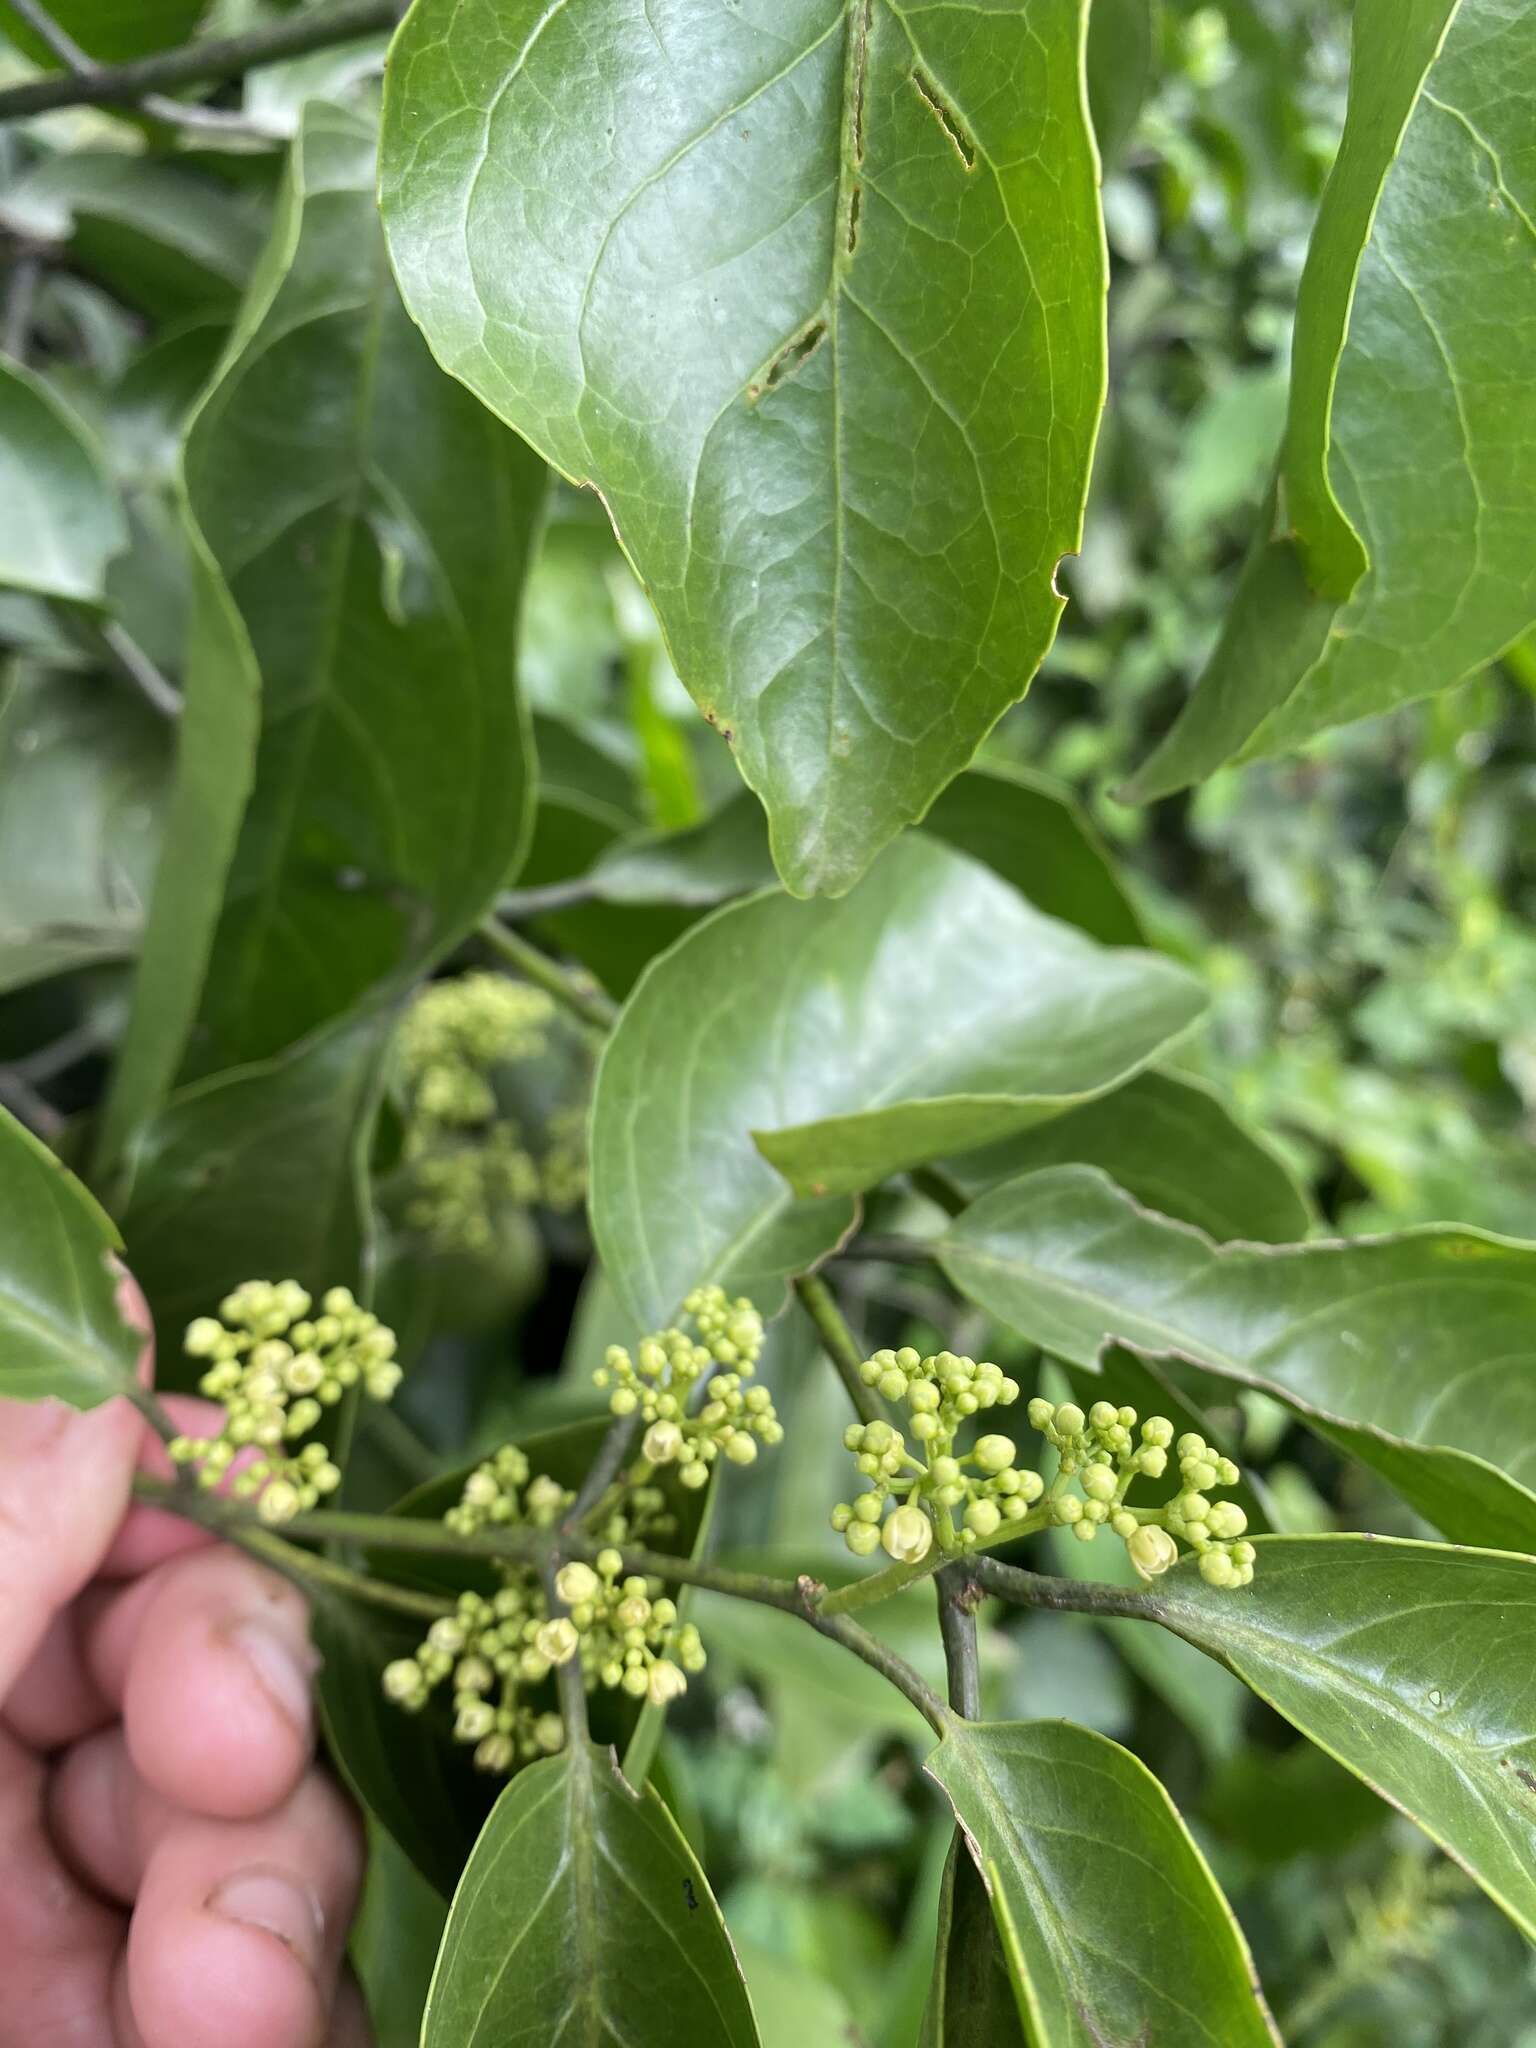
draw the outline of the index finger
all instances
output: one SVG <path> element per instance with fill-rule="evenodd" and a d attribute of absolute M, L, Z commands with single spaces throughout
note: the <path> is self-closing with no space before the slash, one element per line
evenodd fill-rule
<path fill-rule="evenodd" d="M 83 1414 L 52 1400 L 35 1403 L 0 1402 L 0 1704 L 32 1658 L 55 1616 L 80 1593 L 107 1553 L 127 1509 L 143 1428 L 139 1414 L 121 1397 Z M 138 1288 L 124 1272 L 117 1299 L 125 1319 L 148 1331 L 148 1313 Z M 152 1357 L 152 1339 L 147 1335 L 139 1366 L 146 1374 Z"/>

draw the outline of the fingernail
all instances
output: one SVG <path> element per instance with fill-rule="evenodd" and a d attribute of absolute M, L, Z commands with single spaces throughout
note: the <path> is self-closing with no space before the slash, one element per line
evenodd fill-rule
<path fill-rule="evenodd" d="M 324 1916 L 314 1893 L 302 1882 L 280 1869 L 259 1867 L 239 1872 L 226 1879 L 207 1899 L 207 1909 L 231 1922 L 260 1929 L 280 1939 L 313 1976 L 318 1971 L 324 1934 Z"/>
<path fill-rule="evenodd" d="M 307 1738 L 312 1713 L 311 1676 L 315 1662 L 312 1651 L 263 1620 L 248 1620 L 234 1627 L 229 1638 L 246 1658 L 257 1678 L 284 1716 Z"/>

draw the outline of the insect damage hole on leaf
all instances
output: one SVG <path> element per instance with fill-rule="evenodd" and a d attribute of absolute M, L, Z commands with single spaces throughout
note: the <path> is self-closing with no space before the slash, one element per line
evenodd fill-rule
<path fill-rule="evenodd" d="M 764 395 L 793 378 L 826 337 L 828 323 L 819 315 L 787 340 L 769 363 L 746 387 L 748 403 L 755 403 Z"/>
<path fill-rule="evenodd" d="M 911 83 L 945 133 L 967 172 L 974 170 L 976 159 L 975 144 L 954 110 L 931 79 L 920 70 L 914 69 L 910 74 Z"/>

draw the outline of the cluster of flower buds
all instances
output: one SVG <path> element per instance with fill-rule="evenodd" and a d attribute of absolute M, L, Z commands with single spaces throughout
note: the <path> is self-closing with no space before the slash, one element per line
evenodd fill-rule
<path fill-rule="evenodd" d="M 711 1465 L 721 1456 L 744 1466 L 755 1461 L 760 1445 L 776 1446 L 784 1436 L 767 1389 L 745 1383 L 754 1373 L 764 1337 L 761 1317 L 746 1297 L 730 1300 L 719 1286 L 705 1286 L 688 1295 L 683 1309 L 696 1334 L 675 1326 L 642 1339 L 634 1357 L 624 1346 L 610 1346 L 594 1379 L 599 1388 L 610 1389 L 609 1408 L 617 1416 L 637 1415 L 647 1425 L 642 1443 L 643 1458 L 651 1468 L 676 1464 L 680 1481 L 691 1489 L 706 1485 Z M 702 1404 L 695 1405 L 696 1390 L 707 1373 Z"/>
<path fill-rule="evenodd" d="M 409 1171 L 402 1217 L 408 1228 L 441 1251 L 482 1255 L 494 1247 L 504 1213 L 543 1204 L 561 1213 L 579 1206 L 586 1188 L 585 1104 L 558 1107 L 549 1118 L 546 1156 L 537 1159 L 517 1121 L 502 1112 L 494 1081 L 496 1069 L 543 1053 L 556 1009 L 548 993 L 497 973 L 479 972 L 431 983 L 418 994 L 401 1025 L 398 1044 L 407 1118 L 402 1157 Z"/>
<path fill-rule="evenodd" d="M 413 1114 L 440 1125 L 468 1128 L 488 1123 L 496 1114 L 498 1104 L 486 1070 L 542 1053 L 554 1011 L 553 999 L 542 990 L 495 973 L 480 972 L 430 983 L 417 994 L 401 1024 L 398 1043 Z"/>
<path fill-rule="evenodd" d="M 473 1745 L 479 1766 L 498 1773 L 560 1746 L 560 1724 L 547 1691 L 534 1701 L 525 1695 L 577 1658 L 586 1691 L 613 1690 L 662 1707 L 681 1694 L 707 1661 L 697 1628 L 682 1619 L 662 1580 L 628 1571 L 618 1545 L 633 1541 L 648 1545 L 676 1528 L 675 1506 L 658 1480 L 658 1468 L 674 1468 L 677 1480 L 692 1489 L 704 1483 L 716 1458 L 750 1464 L 760 1443 L 775 1444 L 783 1437 L 766 1390 L 748 1384 L 763 1344 L 763 1325 L 751 1303 L 712 1286 L 697 1289 L 684 1304 L 694 1334 L 672 1328 L 639 1344 L 636 1358 L 614 1346 L 600 1375 L 616 1415 L 637 1415 L 648 1425 L 641 1452 L 579 1521 L 583 1544 L 600 1544 L 592 1563 L 567 1561 L 554 1577 L 555 1609 L 534 1566 L 509 1558 L 491 1560 L 500 1590 L 462 1595 L 455 1614 L 435 1621 L 414 1656 L 394 1661 L 382 1675 L 386 1695 L 408 1711 L 420 1711 L 439 1687 L 452 1684 L 455 1739 Z M 552 1530 L 567 1517 L 576 1496 L 548 1475 L 534 1476 L 526 1452 L 507 1444 L 470 1473 L 444 1524 L 457 1536 L 515 1527 Z M 697 1390 L 706 1398 L 690 1413 Z"/>
<path fill-rule="evenodd" d="M 528 1209 L 541 1198 L 542 1180 L 538 1164 L 524 1146 L 517 1128 L 507 1120 L 490 1125 L 475 1141 L 422 1145 L 417 1131 L 408 1146 L 412 1186 L 402 1214 L 406 1225 L 442 1250 L 475 1253 L 489 1251 L 496 1241 L 495 1218 L 503 1209 Z"/>
<path fill-rule="evenodd" d="M 199 1389 L 224 1408 L 224 1423 L 217 1437 L 177 1437 L 168 1448 L 174 1462 L 195 1471 L 200 1484 L 211 1489 L 227 1481 L 230 1493 L 254 1502 L 261 1518 L 276 1525 L 313 1508 L 340 1483 L 340 1474 L 321 1443 L 294 1448 L 352 1388 L 379 1402 L 390 1400 L 401 1378 L 394 1335 L 343 1286 L 327 1291 L 316 1315 L 311 1295 L 295 1281 L 243 1283 L 221 1302 L 218 1317 L 198 1317 L 186 1330 L 185 1352 L 206 1364 Z"/>
<path fill-rule="evenodd" d="M 1138 1572 L 1149 1581 L 1177 1563 L 1180 1540 L 1196 1553 L 1201 1576 L 1214 1587 L 1235 1588 L 1251 1584 L 1256 1553 L 1245 1537 L 1247 1518 L 1239 1504 L 1208 1498 L 1217 1487 L 1229 1488 L 1239 1483 L 1238 1467 L 1193 1432 L 1174 1439 L 1174 1426 L 1166 1417 L 1152 1416 L 1139 1424 L 1136 1409 L 1100 1401 L 1087 1414 L 1073 1402 L 1057 1406 L 1039 1397 L 1029 1403 L 1029 1421 L 1059 1452 L 1060 1465 L 1046 1504 L 1049 1519 L 1087 1543 L 1105 1526 L 1122 1539 Z M 1163 1478 L 1171 1450 L 1179 1462 L 1182 1490 L 1158 1510 L 1132 1509 L 1125 1498 L 1137 1477 Z M 1082 1496 L 1067 1490 L 1074 1478 Z"/>
<path fill-rule="evenodd" d="M 520 1525 L 543 1529 L 552 1528 L 575 1497 L 547 1474 L 531 1478 L 528 1458 L 517 1446 L 508 1444 L 475 1469 L 466 1479 L 459 1503 L 445 1515 L 445 1526 L 456 1535 L 472 1536 L 485 1527 Z"/>
<path fill-rule="evenodd" d="M 967 1550 L 1022 1522 L 1044 1489 L 1038 1473 L 1017 1469 L 1015 1443 L 1006 1434 L 982 1433 L 965 1452 L 957 1451 L 956 1437 L 979 1413 L 1017 1401 L 1020 1387 L 997 1366 L 945 1351 L 926 1358 L 910 1348 L 878 1351 L 860 1367 L 861 1377 L 888 1401 L 908 1409 L 907 1432 L 883 1420 L 850 1424 L 843 1438 L 870 1490 L 833 1508 L 832 1524 L 856 1556 L 869 1556 L 879 1546 L 898 1562 L 921 1562 L 936 1540 L 947 1553 Z M 908 1449 L 907 1433 L 915 1440 L 917 1450 Z"/>
<path fill-rule="evenodd" d="M 457 1612 L 434 1621 L 414 1656 L 396 1660 L 384 1668 L 382 1683 L 385 1696 L 408 1712 L 420 1712 L 440 1686 L 451 1684 L 455 1715 L 454 1739 L 473 1748 L 477 1767 L 498 1774 L 540 1755 L 553 1754 L 564 1745 L 560 1714 L 523 1699 L 522 1689 L 537 1686 L 572 1653 L 566 1642 L 569 1625 L 551 1621 L 534 1575 L 520 1571 L 492 1596 L 466 1592 L 459 1597 Z"/>
<path fill-rule="evenodd" d="M 686 1690 L 687 1676 L 703 1670 L 707 1659 L 696 1626 L 680 1622 L 675 1602 L 664 1596 L 662 1581 L 625 1573 L 619 1551 L 606 1548 L 596 1556 L 595 1567 L 573 1560 L 557 1573 L 555 1589 L 570 1611 L 565 1626 L 574 1631 L 588 1684 L 623 1690 L 630 1697 L 664 1705 Z"/>

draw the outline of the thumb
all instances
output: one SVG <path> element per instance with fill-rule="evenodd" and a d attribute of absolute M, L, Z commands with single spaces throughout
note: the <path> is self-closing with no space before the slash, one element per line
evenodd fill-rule
<path fill-rule="evenodd" d="M 52 1400 L 28 1404 L 0 1401 L 0 1705 L 32 1658 L 54 1616 L 83 1590 L 107 1551 L 128 1507 L 144 1425 L 132 1405 L 121 1397 L 83 1414 Z M 125 1278 L 121 1302 L 128 1319 L 137 1321 L 137 1291 Z"/>

